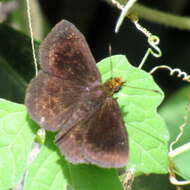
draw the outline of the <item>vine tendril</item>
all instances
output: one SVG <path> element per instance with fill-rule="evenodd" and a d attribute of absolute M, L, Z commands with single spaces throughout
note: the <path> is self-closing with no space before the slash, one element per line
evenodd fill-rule
<path fill-rule="evenodd" d="M 180 70 L 179 68 L 175 68 L 173 69 L 170 67 L 166 65 L 161 65 L 156 67 L 155 67 L 148 73 L 152 74 L 156 71 L 160 69 L 165 69 L 169 70 L 170 74 L 170 76 L 172 76 L 176 73 L 177 73 L 177 77 L 179 78 L 183 78 L 181 79 L 187 82 L 190 82 L 190 75 L 189 75 L 185 72 Z"/>
<path fill-rule="evenodd" d="M 139 20 L 137 16 L 138 15 L 132 14 L 130 15 L 129 16 L 129 17 L 134 24 L 135 24 L 136 28 L 140 31 L 148 38 L 148 41 L 149 45 L 153 48 L 148 48 L 141 62 L 138 67 L 138 68 L 142 68 L 142 67 L 150 54 L 151 54 L 155 57 L 158 58 L 162 56 L 162 53 L 159 47 L 158 46 L 158 45 L 160 41 L 158 36 L 154 35 L 144 27 L 139 24 Z"/>

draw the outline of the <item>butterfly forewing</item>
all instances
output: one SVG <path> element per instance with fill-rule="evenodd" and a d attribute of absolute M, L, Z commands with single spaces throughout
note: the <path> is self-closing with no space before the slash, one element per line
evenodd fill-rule
<path fill-rule="evenodd" d="M 28 88 L 25 101 L 29 112 L 33 119 L 46 129 L 49 130 L 55 131 L 64 126 L 68 128 L 78 120 L 83 118 L 77 118 L 76 114 L 73 116 L 75 121 L 71 122 L 73 118 L 71 116 L 78 109 L 79 113 L 81 108 L 78 104 L 80 101 L 80 97 L 85 96 L 81 94 L 87 92 L 92 88 L 100 84 L 100 74 L 96 67 L 95 61 L 83 36 L 74 25 L 67 21 L 63 20 L 56 25 L 48 35 L 40 47 L 40 61 L 42 69 L 38 76 L 31 81 Z M 70 125 L 66 122 L 70 119 Z M 83 117 L 89 114 L 85 113 Z M 80 117 L 81 113 L 77 116 Z"/>
<path fill-rule="evenodd" d="M 77 105 L 79 101 L 81 92 L 83 89 L 76 85 L 71 81 L 64 81 L 61 79 L 43 72 L 40 72 L 37 77 L 32 80 L 28 88 L 26 99 L 26 103 L 29 112 L 33 119 L 46 129 L 48 130 L 55 131 L 62 127 L 64 123 L 66 123 L 73 113 L 73 112 L 77 110 Z"/>
<path fill-rule="evenodd" d="M 41 66 L 43 71 L 50 73 L 61 78 L 65 80 L 71 80 L 76 82 L 74 83 L 78 83 L 81 85 L 86 85 L 93 86 L 98 83 L 99 85 L 100 79 L 100 75 L 96 67 L 96 63 L 94 59 L 83 35 L 73 24 L 67 21 L 63 20 L 56 25 L 48 35 L 41 45 L 40 50 L 40 60 Z"/>

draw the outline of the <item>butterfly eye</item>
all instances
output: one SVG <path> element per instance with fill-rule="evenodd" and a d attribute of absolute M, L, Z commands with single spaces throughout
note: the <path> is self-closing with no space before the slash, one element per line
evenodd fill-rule
<path fill-rule="evenodd" d="M 122 86 L 117 86 L 117 88 L 115 88 L 114 93 L 115 93 L 119 92 L 122 88 Z"/>

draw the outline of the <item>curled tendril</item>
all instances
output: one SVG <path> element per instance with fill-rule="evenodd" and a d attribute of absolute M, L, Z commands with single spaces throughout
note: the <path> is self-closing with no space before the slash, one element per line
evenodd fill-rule
<path fill-rule="evenodd" d="M 158 46 L 158 45 L 160 41 L 159 37 L 155 35 L 154 35 L 149 31 L 145 28 L 139 24 L 139 20 L 137 15 L 133 14 L 129 15 L 129 17 L 134 24 L 135 24 L 136 28 L 140 31 L 148 38 L 148 42 L 151 47 L 152 48 L 148 48 L 138 68 L 142 68 L 142 67 L 144 64 L 146 60 L 150 54 L 157 58 L 162 56 L 162 53 L 159 47 Z"/>
<path fill-rule="evenodd" d="M 175 68 L 173 69 L 170 67 L 166 65 L 161 65 L 156 67 L 155 67 L 148 73 L 152 74 L 156 71 L 160 69 L 165 69 L 169 70 L 171 76 L 172 76 L 176 73 L 177 73 L 177 77 L 179 78 L 183 78 L 181 79 L 188 82 L 190 82 L 190 75 L 189 75 L 185 72 L 180 70 L 179 68 Z"/>
<path fill-rule="evenodd" d="M 150 52 L 154 57 L 158 57 L 157 58 L 162 56 L 162 53 L 160 49 L 157 45 L 159 44 L 160 40 L 158 37 L 159 36 L 153 35 L 151 35 L 148 39 L 148 44 L 149 42 L 150 46 L 152 46 L 153 49 L 157 51 L 153 51 L 150 47 L 149 50 L 150 48 Z"/>

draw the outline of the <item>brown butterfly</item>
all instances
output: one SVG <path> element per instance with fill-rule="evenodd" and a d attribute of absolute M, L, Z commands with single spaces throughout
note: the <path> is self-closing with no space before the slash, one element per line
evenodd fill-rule
<path fill-rule="evenodd" d="M 84 37 L 73 24 L 65 20 L 61 20 L 51 31 L 41 45 L 40 50 L 40 58 L 41 70 L 35 78 L 29 83 L 25 101 L 28 111 L 31 116 L 40 126 L 49 131 L 59 132 L 55 138 L 55 142 L 68 161 L 74 164 L 83 163 L 88 163 L 107 168 L 116 168 L 126 166 L 128 159 L 128 137 L 117 101 L 112 97 L 114 93 L 118 91 L 124 83 L 121 78 L 112 78 L 103 84 L 101 82 L 101 78 L 94 59 Z"/>

